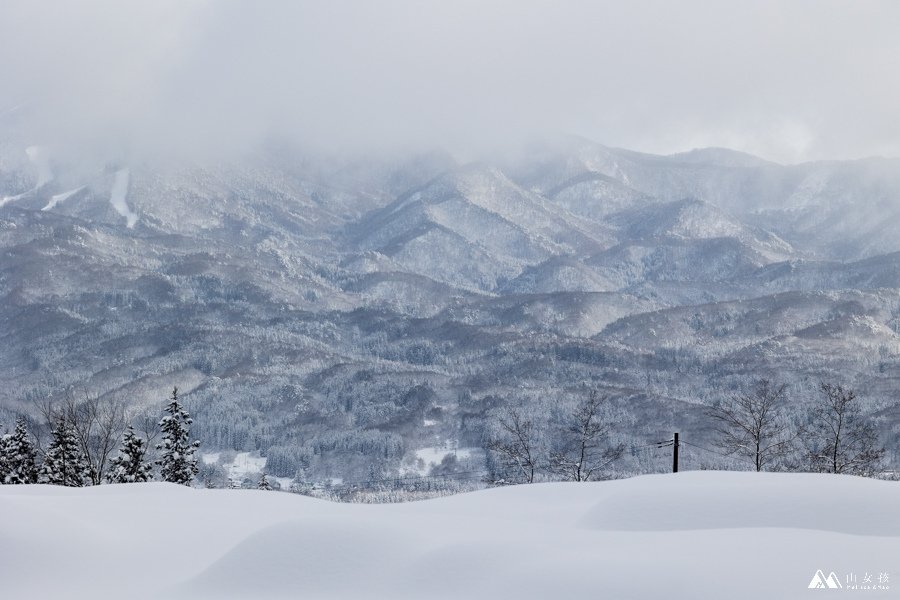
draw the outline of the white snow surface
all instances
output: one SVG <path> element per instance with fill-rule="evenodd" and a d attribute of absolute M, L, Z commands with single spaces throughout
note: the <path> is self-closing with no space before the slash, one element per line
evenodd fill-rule
<path fill-rule="evenodd" d="M 0 207 L 1 207 L 10 202 L 18 200 L 26 196 L 34 191 L 33 189 L 23 193 L 12 196 L 6 196 L 0 197 Z"/>
<path fill-rule="evenodd" d="M 250 490 L 202 490 L 157 483 L 72 489 L 46 486 L 0 486 L 0 574 L 5 598 L 112 598 L 490 598 L 494 599 L 599 598 L 646 600 L 664 598 L 755 600 L 797 599 L 827 592 L 809 592 L 806 587 L 819 569 L 828 577 L 832 571 L 844 586 L 851 575 L 861 584 L 865 574 L 900 577 L 900 484 L 844 476 L 710 472 L 704 471 L 584 484 L 542 484 L 501 488 L 414 503 L 387 505 L 341 504 L 285 493 Z M 853 590 L 860 599 L 898 597 L 900 579 L 887 590 Z"/>
<path fill-rule="evenodd" d="M 470 448 L 456 448 L 446 446 L 442 447 L 428 447 L 415 450 L 416 458 L 423 460 L 426 465 L 436 465 L 441 463 L 445 456 L 452 454 L 456 454 L 457 458 L 462 459 L 470 457 L 474 449 Z"/>
<path fill-rule="evenodd" d="M 210 453 L 204 453 L 200 456 L 203 463 L 208 465 L 211 464 L 215 464 L 219 461 L 221 454 L 220 452 L 214 452 Z"/>
<path fill-rule="evenodd" d="M 63 202 L 75 194 L 79 192 L 84 189 L 84 185 L 75 189 L 64 192 L 59 194 L 53 195 L 47 205 L 40 210 L 47 211 L 51 210 L 59 204 Z"/>
<path fill-rule="evenodd" d="M 127 228 L 133 228 L 138 220 L 138 216 L 133 212 L 127 203 L 126 198 L 128 190 L 130 177 L 130 173 L 128 169 L 122 169 L 116 172 L 115 177 L 110 196 L 110 202 L 114 209 L 121 215 L 126 218 Z"/>
<path fill-rule="evenodd" d="M 252 475 L 258 477 L 260 473 L 264 470 L 267 460 L 265 457 L 254 456 L 249 452 L 240 452 L 235 456 L 234 461 L 226 466 L 227 471 L 231 480 L 241 482 L 244 478 Z"/>

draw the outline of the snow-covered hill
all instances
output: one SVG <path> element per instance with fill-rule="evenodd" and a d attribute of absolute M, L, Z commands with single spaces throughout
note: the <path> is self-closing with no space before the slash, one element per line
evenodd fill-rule
<path fill-rule="evenodd" d="M 541 196 L 520 188 L 495 168 L 472 165 L 438 178 L 422 188 L 401 196 L 397 201 L 354 224 L 353 231 L 356 243 L 362 251 L 375 251 L 390 258 L 408 271 L 436 278 L 446 283 L 490 292 L 498 283 L 515 277 L 526 267 L 558 255 L 587 253 L 607 247 L 612 237 L 604 228 L 584 222 L 579 218 L 558 209 Z"/>
<path fill-rule="evenodd" d="M 731 473 L 706 471 L 583 484 L 541 484 L 494 489 L 434 500 L 394 505 L 350 505 L 273 492 L 190 489 L 167 484 L 139 484 L 70 489 L 45 486 L 5 486 L 0 489 L 0 578 L 4 597 L 101 600 L 109 598 L 244 598 L 248 599 L 327 598 L 623 598 L 647 600 L 669 597 L 720 600 L 796 599 L 830 592 L 808 591 L 819 570 L 842 586 L 829 595 L 857 594 L 866 598 L 896 598 L 897 561 L 900 551 L 900 487 L 897 483 L 830 475 Z"/>

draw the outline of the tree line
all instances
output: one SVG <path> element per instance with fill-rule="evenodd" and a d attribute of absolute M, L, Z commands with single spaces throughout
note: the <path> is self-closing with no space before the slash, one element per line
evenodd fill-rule
<path fill-rule="evenodd" d="M 567 413 L 558 420 L 554 431 L 549 432 L 550 441 L 546 440 L 548 432 L 540 432 L 537 423 L 517 409 L 508 407 L 497 420 L 494 432 L 488 436 L 486 445 L 488 469 L 494 476 L 494 483 L 533 483 L 539 478 L 575 481 L 588 481 L 601 478 L 606 469 L 622 456 L 626 445 L 613 443 L 610 438 L 615 418 L 609 404 L 610 398 L 592 389 Z"/>
<path fill-rule="evenodd" d="M 745 461 L 757 471 L 775 467 L 787 470 L 805 470 L 817 472 L 871 476 L 879 472 L 885 452 L 879 442 L 876 428 L 869 415 L 863 412 L 855 391 L 838 384 L 821 382 L 817 399 L 808 409 L 804 419 L 799 423 L 791 422 L 786 411 L 786 386 L 774 384 L 768 380 L 760 380 L 751 393 L 739 395 L 711 406 L 708 414 L 715 422 L 718 435 L 717 443 L 722 450 Z"/>
<path fill-rule="evenodd" d="M 46 448 L 41 446 L 41 436 L 31 435 L 25 416 L 18 416 L 13 432 L 0 437 L 0 484 L 26 484 L 41 483 L 73 487 L 111 483 L 130 483 L 151 481 L 154 477 L 154 466 L 158 467 L 161 481 L 190 485 L 198 471 L 196 452 L 200 442 L 190 440 L 190 428 L 193 421 L 179 400 L 176 386 L 159 421 L 151 425 L 145 421 L 139 424 L 145 435 L 139 435 L 133 423 L 128 423 L 123 404 L 113 401 L 104 401 L 97 397 L 86 397 L 79 402 L 70 394 L 59 404 L 47 402 L 38 406 L 48 432 Z M 148 458 L 149 449 L 158 436 L 160 440 L 154 447 L 159 454 L 155 460 Z"/>
<path fill-rule="evenodd" d="M 752 391 L 722 400 L 708 407 L 705 414 L 715 436 L 714 445 L 722 456 L 733 458 L 754 470 L 806 471 L 874 476 L 881 472 L 885 449 L 879 442 L 876 428 L 870 415 L 863 412 L 855 391 L 839 384 L 820 383 L 818 396 L 804 414 L 789 413 L 787 402 L 787 387 L 764 379 L 757 382 Z M 486 435 L 485 446 L 488 471 L 495 483 L 530 483 L 541 480 L 589 481 L 611 476 L 615 462 L 624 455 L 625 444 L 615 442 L 612 432 L 623 416 L 610 408 L 610 398 L 593 389 L 549 426 L 515 407 L 503 408 Z"/>
<path fill-rule="evenodd" d="M 190 441 L 191 418 L 180 402 L 175 387 L 160 421 L 145 416 L 128 422 L 123 405 L 90 397 L 77 402 L 69 395 L 62 403 L 40 405 L 45 436 L 29 430 L 27 419 L 18 417 L 13 432 L 0 437 L 0 484 L 40 483 L 73 486 L 151 481 L 155 476 L 163 481 L 190 485 L 199 471 L 195 453 L 200 442 Z M 787 386 L 760 379 L 748 393 L 737 394 L 707 407 L 705 413 L 718 453 L 755 470 L 809 471 L 874 476 L 881 472 L 885 450 L 880 444 L 872 416 L 864 413 L 854 390 L 838 384 L 821 383 L 816 397 L 803 414 L 789 408 Z M 503 407 L 486 429 L 484 443 L 489 484 L 528 483 L 545 480 L 588 481 L 612 477 L 627 447 L 622 441 L 637 440 L 622 433 L 634 429 L 633 417 L 612 405 L 613 398 L 596 390 L 585 389 L 574 403 L 551 403 L 551 417 L 545 420 L 514 406 Z M 361 456 L 386 455 L 402 450 L 365 443 L 357 449 Z M 341 441 L 336 438 L 318 450 L 329 452 Z M 269 490 L 270 483 L 264 474 L 258 487 Z M 296 470 L 294 456 L 284 456 L 291 470 Z M 272 452 L 270 469 L 278 462 L 276 452 Z M 154 461 L 149 458 L 151 448 L 159 452 Z"/>

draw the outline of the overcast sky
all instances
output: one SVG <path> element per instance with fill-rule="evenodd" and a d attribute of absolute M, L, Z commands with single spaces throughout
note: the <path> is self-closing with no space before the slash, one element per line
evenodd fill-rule
<path fill-rule="evenodd" d="M 23 104 L 34 143 L 164 149 L 175 146 L 203 152 L 244 149 L 274 133 L 308 143 L 360 150 L 415 145 L 469 149 L 511 143 L 538 134 L 561 132 L 579 134 L 609 145 L 666 153 L 713 145 L 748 151 L 779 162 L 900 154 L 900 1 L 645 2 L 409 1 L 314 2 L 151 0 L 144 2 L 3 0 L 0 4 L 0 112 Z"/>

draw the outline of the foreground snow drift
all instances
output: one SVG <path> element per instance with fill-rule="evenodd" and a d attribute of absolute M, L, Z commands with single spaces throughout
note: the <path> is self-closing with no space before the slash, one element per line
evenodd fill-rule
<path fill-rule="evenodd" d="M 43 486 L 0 486 L 0 578 L 3 598 L 599 598 L 629 599 L 688 598 L 774 599 L 850 593 L 862 598 L 896 598 L 900 575 L 900 483 L 821 475 L 694 472 L 588 484 L 547 484 L 499 489 L 416 503 L 393 505 L 355 505 L 337 504 L 284 493 L 231 490 L 196 490 L 164 484 L 109 486 L 76 490 Z M 818 569 L 842 584 L 840 592 L 807 590 Z M 858 589 L 881 584 L 894 589 Z"/>

